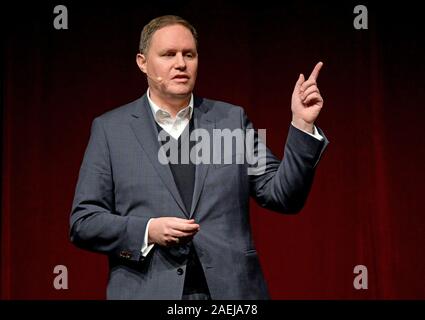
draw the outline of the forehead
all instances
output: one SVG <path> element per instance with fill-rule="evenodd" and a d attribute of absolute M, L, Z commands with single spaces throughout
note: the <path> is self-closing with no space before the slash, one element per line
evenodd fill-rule
<path fill-rule="evenodd" d="M 195 49 L 196 47 L 195 40 L 190 30 L 182 25 L 177 24 L 175 25 L 167 26 L 160 29 L 155 32 L 152 37 L 150 46 L 156 50 L 159 50 L 167 48 L 182 49 Z"/>

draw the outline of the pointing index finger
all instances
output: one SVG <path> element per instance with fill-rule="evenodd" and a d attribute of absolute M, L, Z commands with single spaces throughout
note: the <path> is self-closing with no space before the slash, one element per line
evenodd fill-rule
<path fill-rule="evenodd" d="M 317 80 L 319 73 L 323 65 L 323 62 L 318 62 L 314 68 L 309 78 L 310 79 Z"/>

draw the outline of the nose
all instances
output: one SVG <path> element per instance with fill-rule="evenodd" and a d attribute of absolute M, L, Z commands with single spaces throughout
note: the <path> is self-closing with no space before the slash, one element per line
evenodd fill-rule
<path fill-rule="evenodd" d="M 177 54 L 176 55 L 175 68 L 181 70 L 187 69 L 186 68 L 186 62 L 182 54 L 183 53 L 179 53 Z"/>

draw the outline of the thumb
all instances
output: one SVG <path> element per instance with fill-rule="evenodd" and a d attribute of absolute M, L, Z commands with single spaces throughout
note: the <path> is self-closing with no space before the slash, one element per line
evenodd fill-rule
<path fill-rule="evenodd" d="M 295 85 L 295 88 L 293 89 L 298 89 L 298 91 L 303 83 L 304 83 L 305 79 L 303 74 L 300 74 L 298 79 Z"/>

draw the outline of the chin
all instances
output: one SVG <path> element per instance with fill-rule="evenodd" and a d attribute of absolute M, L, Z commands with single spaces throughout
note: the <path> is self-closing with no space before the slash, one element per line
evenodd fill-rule
<path fill-rule="evenodd" d="M 169 94 L 177 96 L 186 96 L 192 93 L 193 88 L 191 85 L 190 87 L 178 88 L 171 88 L 173 89 L 169 90 Z"/>

